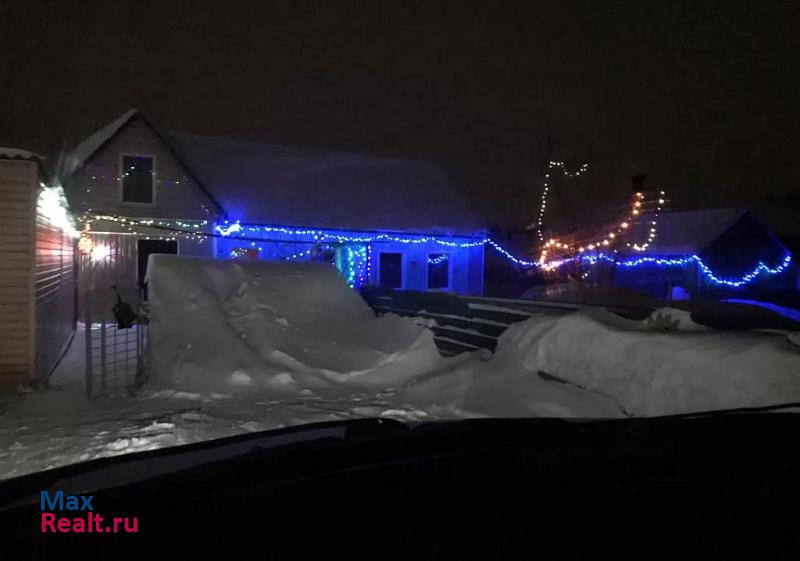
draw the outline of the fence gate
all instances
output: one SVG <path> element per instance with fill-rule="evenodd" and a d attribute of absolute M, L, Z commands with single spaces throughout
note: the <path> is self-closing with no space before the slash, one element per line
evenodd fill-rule
<path fill-rule="evenodd" d="M 146 337 L 146 307 L 139 288 L 120 288 L 119 291 L 112 289 L 94 289 L 85 293 L 86 354 L 86 392 L 88 397 L 98 397 L 127 394 L 141 381 L 144 371 L 144 352 Z M 118 324 L 118 319 L 114 312 L 118 294 L 122 301 L 130 305 L 137 318 L 129 327 L 121 328 Z"/>

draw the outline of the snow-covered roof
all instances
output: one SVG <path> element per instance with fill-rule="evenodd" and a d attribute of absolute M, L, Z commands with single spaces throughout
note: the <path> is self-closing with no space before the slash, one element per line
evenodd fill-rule
<path fill-rule="evenodd" d="M 445 231 L 456 233 L 474 233 L 485 229 L 485 223 L 463 200 L 442 169 L 434 165 L 418 161 L 377 158 L 342 152 L 316 153 L 268 144 L 178 133 L 167 135 L 168 140 L 227 212 L 230 219 L 248 223 L 362 230 Z"/>
<path fill-rule="evenodd" d="M 33 152 L 21 149 L 9 147 L 0 147 L 0 159 L 10 159 L 33 160 L 40 161 L 44 159 L 43 156 Z"/>
<path fill-rule="evenodd" d="M 73 175 L 84 166 L 88 159 L 92 157 L 100 148 L 114 137 L 120 129 L 126 125 L 132 118 L 138 114 L 137 109 L 130 109 L 118 118 L 106 125 L 89 136 L 64 157 L 64 159 L 60 164 L 60 168 L 58 174 L 62 184 L 66 184 Z"/>
<path fill-rule="evenodd" d="M 320 153 L 270 144 L 177 133 L 163 134 L 148 124 L 208 194 L 216 200 L 231 219 L 247 223 L 361 230 L 388 230 L 472 234 L 486 230 L 486 224 L 465 202 L 442 169 L 427 162 L 378 158 L 343 152 Z M 131 109 L 87 138 L 65 157 L 57 175 L 63 185 L 97 152 L 137 116 L 147 121 L 137 110 Z"/>
<path fill-rule="evenodd" d="M 699 253 L 723 234 L 745 214 L 747 210 L 732 208 L 721 208 L 662 213 L 657 219 L 657 235 L 646 251 L 636 254 L 682 255 L 689 255 Z M 632 229 L 630 239 L 641 243 L 647 239 L 647 232 L 652 225 L 648 222 L 644 221 Z"/>

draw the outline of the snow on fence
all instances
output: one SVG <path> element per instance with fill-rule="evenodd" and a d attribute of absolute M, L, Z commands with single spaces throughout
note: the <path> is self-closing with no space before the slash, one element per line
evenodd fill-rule
<path fill-rule="evenodd" d="M 144 372 L 143 358 L 146 336 L 146 316 L 143 312 L 144 302 L 141 297 L 141 291 L 137 288 L 128 288 L 117 291 L 112 289 L 96 289 L 85 292 L 86 347 L 86 393 L 88 397 L 105 397 L 113 395 L 125 395 L 139 382 Z M 118 293 L 123 302 L 131 305 L 131 309 L 136 315 L 136 320 L 128 327 L 120 328 L 117 317 L 114 312 Z"/>
<path fill-rule="evenodd" d="M 472 297 L 439 292 L 397 291 L 370 287 L 362 290 L 361 294 L 377 314 L 391 313 L 414 318 L 434 332 L 436 343 L 443 355 L 452 355 L 482 349 L 495 350 L 498 337 L 512 324 L 536 316 L 562 315 L 585 307 L 577 304 L 549 303 L 494 298 Z"/>
<path fill-rule="evenodd" d="M 369 287 L 361 290 L 362 295 L 377 314 L 391 313 L 414 318 L 434 332 L 437 345 L 443 354 L 452 355 L 484 348 L 494 351 L 499 336 L 512 324 L 534 316 L 563 315 L 579 309 L 604 307 L 615 314 L 628 319 L 645 320 L 657 306 L 622 306 L 538 301 L 466 296 L 439 292 L 402 291 Z M 761 329 L 800 331 L 800 323 L 762 306 L 709 300 L 691 300 L 672 303 L 672 306 L 688 312 L 695 323 L 718 330 L 738 330 Z"/>

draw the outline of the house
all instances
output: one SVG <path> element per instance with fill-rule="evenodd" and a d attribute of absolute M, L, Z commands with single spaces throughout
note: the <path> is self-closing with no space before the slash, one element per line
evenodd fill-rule
<path fill-rule="evenodd" d="M 423 162 L 375 158 L 347 153 L 318 153 L 266 144 L 159 131 L 144 115 L 133 109 L 90 136 L 65 157 L 59 166 L 58 179 L 80 223 L 79 282 L 82 291 L 114 285 L 128 287 L 143 284 L 148 254 L 167 253 L 235 259 L 326 259 L 338 267 L 351 286 L 373 284 L 396 289 L 432 289 L 474 294 L 482 293 L 485 229 L 482 220 L 470 210 L 440 168 Z"/>
<path fill-rule="evenodd" d="M 222 209 L 206 188 L 193 174 L 166 140 L 145 117 L 133 109 L 88 137 L 58 163 L 57 181 L 63 186 L 66 196 L 82 230 L 79 246 L 78 271 L 79 295 L 83 311 L 83 297 L 87 291 L 107 288 L 112 285 L 128 288 L 143 283 L 149 253 L 179 253 L 184 255 L 213 256 L 213 242 L 202 234 L 212 234 L 214 221 L 222 215 Z"/>
<path fill-rule="evenodd" d="M 790 252 L 781 241 L 748 210 L 723 208 L 664 213 L 657 221 L 657 235 L 644 251 L 622 252 L 612 274 L 605 278 L 614 285 L 628 287 L 659 297 L 664 297 L 670 291 L 692 297 L 719 298 L 756 298 L 797 291 L 797 264 L 792 260 Z M 595 281 L 602 283 L 600 275 L 595 275 Z"/>
<path fill-rule="evenodd" d="M 45 383 L 73 337 L 76 318 L 75 250 L 77 234 L 62 191 L 59 187 L 46 187 L 46 178 L 41 165 L 42 157 L 24 150 L 0 148 L 0 220 L 3 225 L 3 234 L 0 238 L 0 346 L 0 389 L 7 390 L 32 383 Z"/>

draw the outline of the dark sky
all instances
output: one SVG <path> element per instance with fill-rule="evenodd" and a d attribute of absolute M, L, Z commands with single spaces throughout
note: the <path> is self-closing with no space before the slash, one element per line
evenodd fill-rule
<path fill-rule="evenodd" d="M 161 128 L 318 147 L 356 150 L 381 155 L 422 158 L 446 164 L 456 180 L 489 219 L 516 223 L 533 217 L 542 165 L 549 157 L 593 166 L 580 186 L 588 206 L 626 197 L 633 173 L 648 173 L 648 184 L 669 190 L 675 206 L 752 204 L 759 199 L 796 196 L 800 188 L 800 5 L 797 1 L 585 2 L 484 2 L 480 8 L 466 2 L 236 2 L 51 2 L 0 0 L 0 143 L 52 154 L 132 107 L 141 109 Z"/>

